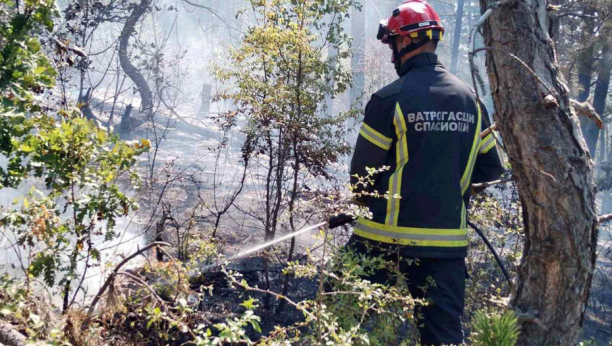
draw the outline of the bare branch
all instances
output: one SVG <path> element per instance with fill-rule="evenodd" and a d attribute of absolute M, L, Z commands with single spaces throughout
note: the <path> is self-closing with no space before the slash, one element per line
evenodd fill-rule
<path fill-rule="evenodd" d="M 82 48 L 78 47 L 71 47 L 65 44 L 53 36 L 52 39 L 59 49 L 65 51 L 70 51 L 83 58 L 87 58 L 88 57 L 86 53 L 84 52 Z"/>
<path fill-rule="evenodd" d="M 605 214 L 598 217 L 598 222 L 601 223 L 603 223 L 612 220 L 612 214 Z"/>
<path fill-rule="evenodd" d="M 164 242 L 160 242 L 156 241 L 156 242 L 151 243 L 127 257 L 117 265 L 102 286 L 94 298 L 89 308 L 85 319 L 81 327 L 82 330 L 86 329 L 91 321 L 91 316 L 99 300 L 114 280 L 120 269 L 131 260 L 136 257 L 150 249 L 154 247 L 161 246 L 170 246 L 171 244 Z"/>
<path fill-rule="evenodd" d="M 577 114 L 581 115 L 586 116 L 595 122 L 599 129 L 603 129 L 604 125 L 602 120 L 588 100 L 584 102 L 580 102 L 574 99 L 570 99 L 571 104 L 576 112 Z"/>
<path fill-rule="evenodd" d="M 513 181 L 513 179 L 502 179 L 493 181 L 489 182 L 479 183 L 472 184 L 472 189 L 477 193 L 478 193 L 487 188 L 491 186 L 503 184 L 506 184 Z"/>
<path fill-rule="evenodd" d="M 498 128 L 497 124 L 493 124 L 493 125 L 486 129 L 482 132 L 481 131 L 480 137 L 483 138 L 485 137 L 494 131 L 496 131 Z"/>

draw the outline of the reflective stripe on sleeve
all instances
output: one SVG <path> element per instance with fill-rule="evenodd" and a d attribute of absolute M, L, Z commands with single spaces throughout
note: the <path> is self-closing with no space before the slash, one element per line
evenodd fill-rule
<path fill-rule="evenodd" d="M 489 151 L 494 147 L 496 142 L 495 138 L 492 134 L 488 134 L 482 141 L 482 142 L 479 153 L 481 154 L 485 154 Z"/>
<path fill-rule="evenodd" d="M 463 229 L 467 228 L 467 224 L 466 226 L 467 220 L 467 213 L 464 201 L 462 200 L 462 206 L 461 221 L 460 228 Z"/>
<path fill-rule="evenodd" d="M 389 150 L 392 144 L 392 139 L 385 136 L 375 130 L 365 123 L 361 127 L 360 133 L 363 137 L 373 144 L 385 150 Z"/>
<path fill-rule="evenodd" d="M 480 106 L 477 102 L 478 115 L 477 124 L 472 147 L 469 158 L 468 163 L 464 172 L 461 179 L 461 191 L 462 195 L 465 194 L 470 182 L 477 155 L 480 149 L 481 137 L 480 139 L 481 127 L 481 111 Z"/>
<path fill-rule="evenodd" d="M 451 247 L 465 247 L 468 243 L 468 232 L 466 228 L 458 229 L 434 229 L 405 227 L 381 224 L 367 219 L 359 218 L 354 231 L 356 234 L 365 238 L 386 243 L 403 245 L 420 246 Z"/>
<path fill-rule="evenodd" d="M 403 169 L 409 159 L 409 156 L 407 142 L 407 129 L 406 122 L 400 107 L 399 103 L 396 103 L 396 109 L 393 122 L 398 140 L 396 147 L 396 171 L 391 175 L 389 183 L 389 189 L 391 196 L 387 202 L 387 213 L 385 223 L 388 225 L 397 225 L 400 211 L 400 198 L 394 198 L 395 195 L 401 195 L 401 188 Z"/>

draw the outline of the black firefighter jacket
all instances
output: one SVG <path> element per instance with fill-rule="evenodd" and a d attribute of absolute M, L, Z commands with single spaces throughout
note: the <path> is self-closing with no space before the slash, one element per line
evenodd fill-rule
<path fill-rule="evenodd" d="M 466 204 L 469 199 L 472 182 L 483 182 L 498 179 L 504 170 L 493 135 L 480 139 L 481 132 L 488 128 L 490 123 L 485 107 L 477 103 L 475 95 L 467 85 L 445 69 L 434 53 L 424 53 L 408 59 L 401 67 L 399 79 L 375 93 L 366 107 L 364 122 L 361 128 L 351 164 L 351 180 L 353 184 L 358 180 L 354 175 L 362 177 L 367 175 L 366 167 L 375 168 L 390 166 L 388 170 L 376 175 L 373 184 L 365 188 L 359 186 L 354 192 L 369 192 L 370 196 L 363 196 L 357 199 L 366 203 L 373 215 L 372 219 L 358 218 L 354 232 L 356 236 L 366 238 L 380 245 L 400 244 L 402 257 L 454 258 L 466 256 L 468 242 L 466 220 Z M 371 196 L 376 191 L 381 197 Z"/>

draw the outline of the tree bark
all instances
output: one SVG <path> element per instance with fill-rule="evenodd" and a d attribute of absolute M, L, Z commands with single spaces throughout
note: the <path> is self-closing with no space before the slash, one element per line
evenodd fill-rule
<path fill-rule="evenodd" d="M 455 74 L 457 70 L 458 60 L 459 47 L 461 38 L 462 27 L 462 23 L 464 10 L 464 0 L 457 0 L 457 10 L 455 22 L 455 28 L 453 38 L 453 44 L 451 58 L 451 73 Z"/>
<path fill-rule="evenodd" d="M 576 116 L 571 109 L 567 87 L 558 69 L 555 53 L 548 30 L 550 24 L 546 0 L 514 0 L 494 10 L 484 25 L 485 45 L 495 50 L 487 50 L 487 69 L 496 110 L 494 117 L 500 128 L 521 196 L 526 238 L 524 252 L 518 272 L 518 281 L 513 290 L 510 305 L 520 315 L 521 331 L 518 345 L 576 345 L 589 293 L 596 256 L 597 232 L 598 225 L 595 209 L 595 190 L 592 164 Z M 536 77 L 506 51 L 511 52 L 533 69 L 547 87 L 543 87 Z M 551 91 L 558 105 L 545 105 L 542 101 Z M 480 0 L 483 11 L 497 1 L 491 0 Z"/>
<path fill-rule="evenodd" d="M 152 4 L 152 0 L 141 0 L 132 10 L 121 32 L 119 48 L 119 57 L 121 66 L 124 71 L 135 84 L 141 97 L 141 110 L 147 117 L 151 117 L 151 113 L 153 106 L 153 99 L 151 90 L 146 80 L 139 70 L 131 63 L 128 54 L 128 50 L 129 40 L 135 30 L 135 26 L 144 14 L 145 14 Z"/>

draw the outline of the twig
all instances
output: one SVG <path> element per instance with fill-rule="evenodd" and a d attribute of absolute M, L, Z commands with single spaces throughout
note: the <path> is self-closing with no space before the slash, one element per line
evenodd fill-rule
<path fill-rule="evenodd" d="M 494 131 L 496 131 L 498 129 L 498 125 L 497 124 L 493 124 L 493 125 L 483 131 L 480 135 L 481 138 L 483 138 L 485 137 Z"/>
<path fill-rule="evenodd" d="M 56 45 L 57 45 L 60 50 L 65 50 L 70 51 L 81 57 L 86 58 L 88 57 L 86 53 L 81 49 L 83 48 L 75 47 L 71 47 L 65 44 L 53 36 L 52 39 Z"/>
<path fill-rule="evenodd" d="M 513 179 L 502 179 L 493 181 L 489 182 L 479 183 L 472 184 L 472 188 L 477 191 L 486 189 L 487 188 L 494 185 L 505 184 L 506 184 L 513 181 Z"/>
<path fill-rule="evenodd" d="M 111 273 L 98 292 L 92 301 L 89 308 L 85 319 L 81 327 L 81 330 L 85 330 L 88 326 L 91 321 L 91 316 L 98 302 L 110 285 L 113 282 L 121 267 L 128 263 L 132 259 L 152 248 L 158 246 L 170 246 L 171 244 L 164 242 L 154 242 L 151 243 L 127 257 L 116 266 Z"/>

